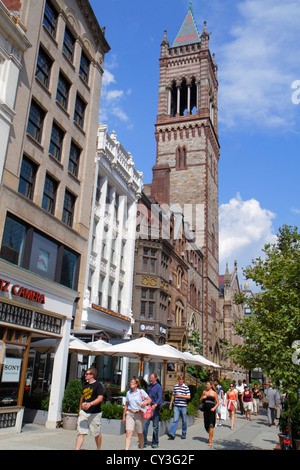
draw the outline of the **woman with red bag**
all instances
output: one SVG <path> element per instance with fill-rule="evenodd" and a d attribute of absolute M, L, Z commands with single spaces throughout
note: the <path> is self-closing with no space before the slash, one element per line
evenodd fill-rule
<path fill-rule="evenodd" d="M 226 394 L 227 408 L 229 412 L 231 421 L 231 430 L 235 429 L 234 428 L 234 425 L 235 415 L 238 405 L 238 393 L 233 384 L 230 384 L 230 388 Z"/>
<path fill-rule="evenodd" d="M 143 390 L 139 388 L 139 382 L 136 378 L 132 378 L 130 382 L 130 389 L 126 395 L 126 402 L 124 407 L 123 418 L 123 422 L 125 425 L 126 432 L 125 443 L 125 450 L 129 450 L 131 443 L 132 437 L 135 430 L 138 436 L 140 449 L 142 450 L 144 446 L 143 427 L 144 423 L 144 419 L 143 412 L 147 410 L 147 406 L 151 404 L 151 399 L 147 393 Z"/>

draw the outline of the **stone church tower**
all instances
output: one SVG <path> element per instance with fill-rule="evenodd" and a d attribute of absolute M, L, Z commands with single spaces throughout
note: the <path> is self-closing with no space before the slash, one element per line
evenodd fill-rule
<path fill-rule="evenodd" d="M 158 109 L 157 121 L 155 127 L 155 134 L 157 145 L 156 163 L 153 169 L 153 179 L 151 187 L 151 195 L 161 204 L 170 205 L 171 210 L 176 207 L 183 212 L 185 218 L 193 228 L 195 236 L 194 240 L 204 255 L 203 273 L 204 277 L 204 290 L 203 294 L 204 308 L 203 333 L 204 354 L 217 360 L 219 356 L 218 336 L 219 326 L 218 304 L 219 300 L 218 277 L 219 273 L 218 182 L 219 144 L 218 135 L 218 113 L 217 96 L 218 90 L 217 67 L 209 49 L 209 37 L 205 21 L 202 35 L 198 31 L 191 6 L 172 46 L 169 45 L 166 30 L 161 46 Z"/>

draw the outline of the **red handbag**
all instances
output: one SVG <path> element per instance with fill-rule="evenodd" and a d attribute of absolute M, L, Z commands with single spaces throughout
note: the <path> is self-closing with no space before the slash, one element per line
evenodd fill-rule
<path fill-rule="evenodd" d="M 144 419 L 150 419 L 153 415 L 153 411 L 151 405 L 147 405 L 144 409 L 145 409 L 145 411 L 141 410 L 142 415 Z M 142 397 L 143 400 L 144 398 L 141 392 L 140 393 Z"/>

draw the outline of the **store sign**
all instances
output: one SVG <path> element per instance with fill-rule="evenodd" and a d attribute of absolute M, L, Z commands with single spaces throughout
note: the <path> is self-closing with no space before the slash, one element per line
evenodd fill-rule
<path fill-rule="evenodd" d="M 149 332 L 154 332 L 155 330 L 155 325 L 144 324 L 140 324 L 140 330 L 144 332 L 144 331 Z"/>
<path fill-rule="evenodd" d="M 45 304 L 45 295 L 30 289 L 17 285 L 13 285 L 8 281 L 6 281 L 2 279 L 0 279 L 0 291 L 11 293 L 13 295 L 20 297 L 37 302 L 38 303 Z"/>
<path fill-rule="evenodd" d="M 18 383 L 20 380 L 21 367 L 22 363 L 22 359 L 18 358 L 9 358 L 7 357 L 3 365 L 2 383 Z"/>

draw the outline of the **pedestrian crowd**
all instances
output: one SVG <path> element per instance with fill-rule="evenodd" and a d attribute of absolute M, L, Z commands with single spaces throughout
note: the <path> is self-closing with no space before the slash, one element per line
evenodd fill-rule
<path fill-rule="evenodd" d="M 271 383 L 266 390 L 258 388 L 256 383 L 251 389 L 245 381 L 238 380 L 238 385 L 234 380 L 230 385 L 229 390 L 225 393 L 219 381 L 208 381 L 200 399 L 199 408 L 203 413 L 204 428 L 208 435 L 208 445 L 211 447 L 215 426 L 220 426 L 229 413 L 232 431 L 234 427 L 235 417 L 238 410 L 248 420 L 252 421 L 253 413 L 256 417 L 259 411 L 260 401 L 267 412 L 269 426 L 275 425 L 275 419 L 280 417 L 282 398 L 278 390 Z M 126 394 L 123 416 L 123 422 L 125 426 L 125 450 L 129 450 L 134 432 L 137 433 L 140 450 L 150 445 L 154 448 L 159 447 L 159 422 L 160 410 L 163 403 L 163 397 L 162 388 L 158 381 L 157 374 L 153 372 L 150 376 L 150 382 L 146 391 L 141 388 L 137 379 L 133 377 L 130 382 L 130 388 Z M 91 368 L 86 371 L 80 403 L 80 409 L 77 427 L 77 436 L 75 449 L 80 450 L 84 441 L 84 437 L 89 434 L 95 437 L 97 449 L 101 450 L 101 405 L 105 391 L 102 385 L 97 379 L 97 369 Z M 182 429 L 181 438 L 186 440 L 187 430 L 187 403 L 191 396 L 190 388 L 184 383 L 184 376 L 178 375 L 178 383 L 174 386 L 169 409 L 174 409 L 173 421 L 168 434 L 169 440 L 174 440 L 180 417 L 182 421 Z M 151 420 L 153 424 L 152 441 L 148 441 L 148 431 Z"/>

